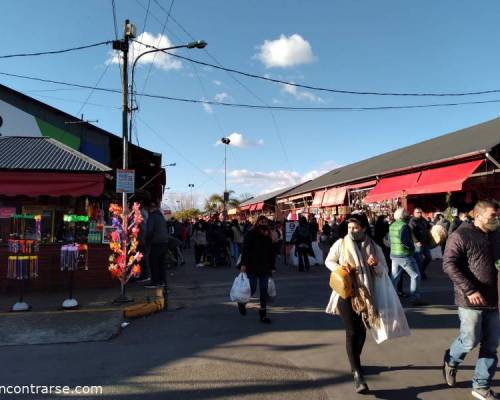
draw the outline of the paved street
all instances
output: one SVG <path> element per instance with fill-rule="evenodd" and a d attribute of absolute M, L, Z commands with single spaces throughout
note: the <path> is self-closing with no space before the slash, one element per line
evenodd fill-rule
<path fill-rule="evenodd" d="M 354 393 L 344 348 L 344 333 L 340 319 L 323 313 L 329 294 L 326 269 L 317 267 L 310 273 L 298 273 L 283 265 L 276 275 L 278 298 L 271 312 L 272 326 L 259 324 L 255 302 L 246 317 L 240 317 L 235 306 L 228 301 L 228 293 L 235 271 L 226 269 L 197 269 L 188 263 L 172 273 L 171 280 L 171 302 L 169 311 L 135 321 L 117 337 L 109 341 L 89 343 L 2 347 L 0 363 L 10 367 L 2 370 L 0 385 L 103 385 L 104 393 L 98 398 L 117 399 L 288 399 L 353 399 L 361 397 Z M 474 357 L 470 357 L 458 375 L 458 388 L 450 389 L 443 384 L 440 368 L 442 353 L 457 331 L 457 316 L 451 302 L 451 287 L 439 270 L 439 263 L 433 263 L 429 282 L 424 282 L 424 295 L 432 306 L 407 310 L 412 332 L 411 337 L 377 345 L 369 337 L 363 356 L 371 393 L 363 397 L 370 399 L 470 399 L 469 383 Z M 17 399 L 29 397 L 11 396 Z"/>

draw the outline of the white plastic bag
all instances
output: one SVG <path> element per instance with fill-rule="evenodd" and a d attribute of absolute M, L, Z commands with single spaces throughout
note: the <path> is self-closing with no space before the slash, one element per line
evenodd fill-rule
<path fill-rule="evenodd" d="M 268 280 L 267 295 L 268 293 L 268 302 L 273 302 L 275 299 L 277 294 L 276 287 L 274 280 L 270 277 Z"/>
<path fill-rule="evenodd" d="M 370 330 L 375 341 L 378 345 L 386 340 L 410 335 L 410 329 L 402 306 L 392 283 L 387 274 L 383 273 L 375 277 L 374 282 L 374 290 L 375 304 L 379 313 L 380 319 L 380 327 L 370 329 Z"/>
<path fill-rule="evenodd" d="M 246 273 L 241 272 L 235 279 L 230 292 L 230 300 L 234 302 L 243 303 L 247 303 L 251 296 L 251 292 L 250 283 Z"/>

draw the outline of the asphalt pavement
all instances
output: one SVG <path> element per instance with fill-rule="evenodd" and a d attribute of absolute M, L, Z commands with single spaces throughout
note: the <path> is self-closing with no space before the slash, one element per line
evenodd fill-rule
<path fill-rule="evenodd" d="M 441 271 L 439 262 L 434 262 L 429 268 L 430 279 L 423 283 L 422 291 L 429 306 L 406 309 L 413 335 L 378 345 L 369 337 L 362 358 L 371 392 L 363 396 L 355 394 L 345 352 L 345 334 L 339 317 L 325 315 L 324 310 L 329 297 L 328 272 L 324 267 L 314 267 L 310 273 L 300 273 L 287 265 L 280 265 L 275 275 L 278 296 L 270 311 L 271 326 L 258 322 L 257 299 L 250 306 L 246 317 L 240 316 L 235 305 L 229 301 L 228 294 L 237 270 L 226 268 L 195 268 L 189 254 L 187 264 L 169 272 L 169 288 L 168 311 L 134 321 L 116 337 L 108 341 L 52 345 L 10 346 L 0 348 L 0 385 L 99 385 L 103 387 L 102 396 L 72 396 L 67 398 L 168 400 L 225 399 L 388 399 L 470 399 L 470 380 L 477 352 L 470 355 L 459 371 L 457 388 L 448 388 L 443 382 L 441 367 L 443 352 L 458 333 L 458 319 L 452 301 L 451 285 Z M 10 396 L 15 399 L 61 399 L 65 396 Z M 493 383 L 497 390 L 500 383 L 498 379 Z"/>

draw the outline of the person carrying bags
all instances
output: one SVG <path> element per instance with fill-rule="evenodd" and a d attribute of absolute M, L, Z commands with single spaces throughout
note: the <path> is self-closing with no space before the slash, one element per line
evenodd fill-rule
<path fill-rule="evenodd" d="M 344 322 L 346 334 L 346 349 L 348 358 L 353 375 L 356 393 L 364 394 L 369 390 L 364 378 L 361 363 L 361 355 L 366 337 L 366 330 L 369 329 L 377 344 L 391 338 L 406 336 L 410 334 L 406 317 L 388 274 L 388 270 L 382 249 L 367 235 L 368 221 L 365 215 L 352 215 L 348 220 L 348 234 L 342 239 L 337 240 L 330 250 L 325 262 L 326 267 L 331 271 L 331 279 L 332 293 L 326 309 L 327 313 L 340 315 Z"/>

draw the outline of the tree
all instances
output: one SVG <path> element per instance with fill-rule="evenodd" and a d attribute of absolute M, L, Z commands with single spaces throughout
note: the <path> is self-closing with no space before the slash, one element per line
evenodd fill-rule
<path fill-rule="evenodd" d="M 208 197 L 205 202 L 205 211 L 209 213 L 222 212 L 224 203 L 224 198 L 222 195 L 215 193 Z M 233 196 L 235 192 L 231 190 L 228 191 L 229 195 L 228 205 L 230 208 L 234 208 L 238 207 L 241 203 L 240 199 Z"/>
<path fill-rule="evenodd" d="M 199 209 L 193 208 L 189 208 L 191 209 L 187 209 L 179 211 L 173 214 L 173 217 L 177 219 L 178 220 L 186 220 L 184 219 L 190 220 L 198 218 L 202 213 Z"/>

